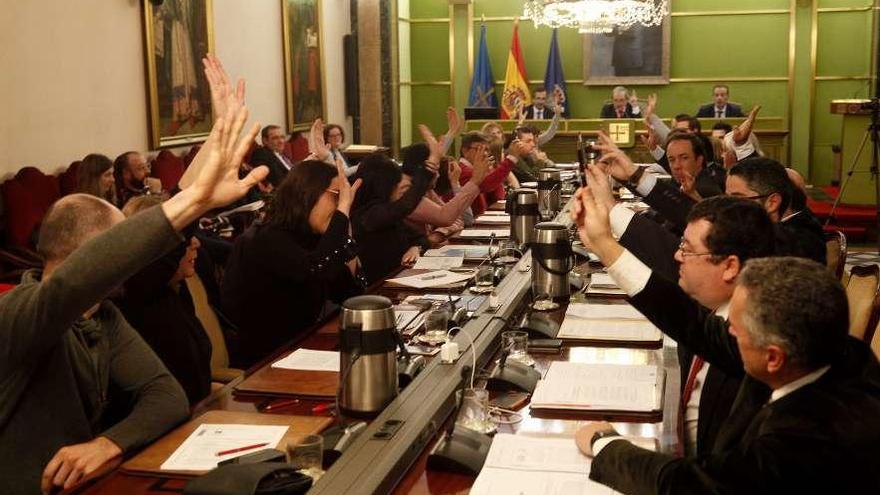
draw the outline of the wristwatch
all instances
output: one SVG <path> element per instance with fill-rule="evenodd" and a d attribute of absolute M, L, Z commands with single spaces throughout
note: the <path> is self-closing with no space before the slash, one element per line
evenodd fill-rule
<path fill-rule="evenodd" d="M 627 181 L 627 185 L 633 188 L 637 187 L 639 182 L 641 178 L 645 172 L 647 167 L 643 167 L 637 166 L 637 169 Z"/>
<path fill-rule="evenodd" d="M 602 430 L 595 432 L 591 439 L 590 444 L 591 449 L 593 449 L 596 442 L 603 438 L 613 437 L 617 437 L 622 436 L 615 429 L 611 429 L 609 430 Z"/>

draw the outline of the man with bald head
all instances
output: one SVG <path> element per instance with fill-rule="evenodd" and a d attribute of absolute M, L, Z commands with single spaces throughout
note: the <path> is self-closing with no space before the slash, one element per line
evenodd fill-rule
<path fill-rule="evenodd" d="M 194 182 L 166 202 L 126 220 L 118 209 L 101 199 L 78 193 L 57 201 L 43 220 L 37 249 L 46 261 L 44 270 L 28 270 L 17 287 L 0 298 L 0 478 L 4 495 L 47 493 L 71 487 L 118 464 L 124 454 L 147 444 L 186 418 L 189 413 L 186 395 L 164 365 L 106 297 L 127 279 L 181 242 L 178 232 L 207 212 L 240 198 L 268 172 L 262 166 L 240 181 L 238 172 L 241 161 L 259 128 L 254 128 L 246 138 L 238 141 L 248 110 L 233 101 L 224 108 L 215 104 L 216 115 L 221 115 L 196 159 L 200 169 Z"/>

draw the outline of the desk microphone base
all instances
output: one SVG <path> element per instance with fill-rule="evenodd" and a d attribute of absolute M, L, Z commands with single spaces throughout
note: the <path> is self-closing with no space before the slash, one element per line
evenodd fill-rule
<path fill-rule="evenodd" d="M 492 441 L 491 437 L 462 426 L 456 425 L 451 437 L 442 437 L 432 450 L 427 459 L 427 469 L 434 471 L 451 472 L 477 476 L 485 463 Z"/>

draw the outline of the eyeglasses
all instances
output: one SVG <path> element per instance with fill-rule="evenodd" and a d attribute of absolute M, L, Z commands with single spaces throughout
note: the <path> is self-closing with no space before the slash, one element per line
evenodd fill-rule
<path fill-rule="evenodd" d="M 716 254 L 709 252 L 700 253 L 689 250 L 685 246 L 685 240 L 682 238 L 678 246 L 678 249 L 681 253 L 682 257 L 708 256 L 713 256 Z"/>

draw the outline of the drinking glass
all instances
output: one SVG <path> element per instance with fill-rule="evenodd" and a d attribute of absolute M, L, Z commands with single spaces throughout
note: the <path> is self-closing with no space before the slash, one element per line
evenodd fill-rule
<path fill-rule="evenodd" d="M 434 305 L 425 318 L 425 324 L 426 330 L 422 340 L 429 343 L 438 343 L 445 342 L 448 328 L 448 321 L 450 316 L 448 308 L 444 303 Z"/>
<path fill-rule="evenodd" d="M 494 284 L 494 273 L 492 265 L 483 265 L 478 268 L 475 278 L 476 282 L 476 286 L 480 288 L 491 288 Z"/>
<path fill-rule="evenodd" d="M 524 331 L 506 331 L 502 333 L 502 348 L 508 352 L 507 361 L 516 361 L 528 366 L 532 366 L 535 362 L 528 354 L 528 333 Z"/>
<path fill-rule="evenodd" d="M 322 462 L 323 458 L 323 437 L 319 435 L 307 435 L 298 442 L 289 442 L 286 447 L 289 464 L 302 473 L 311 477 L 316 481 L 324 474 Z"/>
<path fill-rule="evenodd" d="M 461 402 L 460 411 L 456 423 L 462 426 L 481 433 L 490 433 L 496 430 L 495 424 L 491 420 L 488 413 L 488 392 L 484 389 L 468 389 L 458 392 L 458 397 Z"/>

